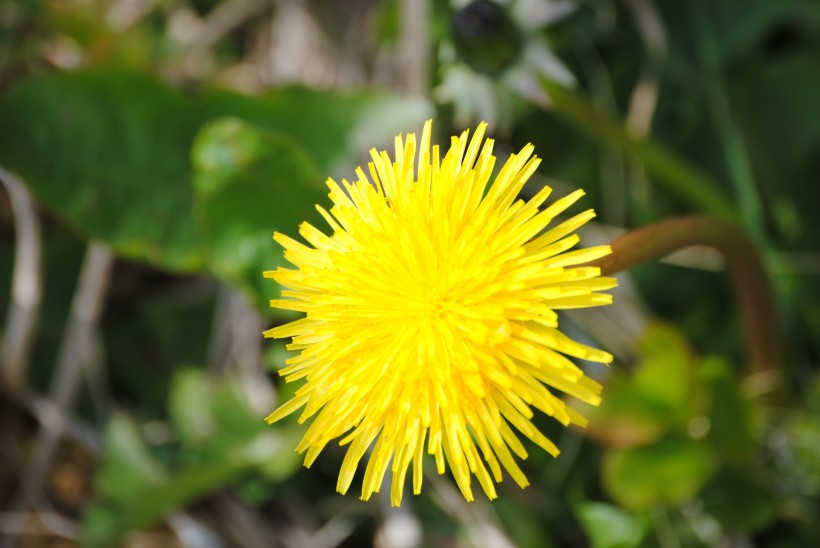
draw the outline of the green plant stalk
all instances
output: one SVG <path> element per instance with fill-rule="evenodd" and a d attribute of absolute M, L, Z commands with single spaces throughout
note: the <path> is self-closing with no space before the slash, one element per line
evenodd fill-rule
<path fill-rule="evenodd" d="M 775 371 L 782 375 L 781 382 L 786 382 L 786 359 L 781 331 L 771 285 L 759 252 L 745 231 L 733 222 L 714 217 L 696 215 L 665 220 L 632 231 L 612 242 L 612 253 L 591 264 L 601 267 L 602 275 L 611 275 L 690 246 L 709 246 L 723 255 L 736 297 L 743 325 L 743 331 L 748 354 L 748 366 L 751 373 Z"/>
<path fill-rule="evenodd" d="M 742 136 L 733 117 L 722 73 L 712 20 L 708 11 L 709 7 L 701 1 L 689 2 L 696 38 L 695 42 L 702 67 L 703 76 L 701 80 L 706 97 L 707 106 L 711 111 L 715 129 L 723 147 L 731 184 L 736 197 L 744 226 L 759 245 L 768 247 L 763 225 L 764 214 L 754 177 L 750 158 Z"/>
<path fill-rule="evenodd" d="M 698 209 L 706 213 L 727 219 L 734 219 L 736 215 L 735 209 L 725 195 L 718 190 L 719 186 L 711 177 L 690 165 L 671 151 L 655 142 L 643 139 L 637 139 L 629 135 L 621 122 L 607 113 L 600 110 L 578 95 L 558 84 L 542 79 L 542 85 L 552 101 L 554 110 L 560 115 L 589 135 L 614 146 L 624 152 L 639 157 L 643 162 L 646 168 L 654 177 L 654 181 Z"/>

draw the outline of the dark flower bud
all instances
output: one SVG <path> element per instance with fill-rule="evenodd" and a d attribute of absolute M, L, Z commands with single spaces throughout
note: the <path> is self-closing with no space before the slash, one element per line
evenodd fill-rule
<path fill-rule="evenodd" d="M 506 10 L 498 4 L 490 0 L 476 0 L 455 13 L 452 20 L 453 41 L 458 56 L 475 71 L 496 76 L 516 61 L 523 47 L 523 39 L 519 29 Z"/>

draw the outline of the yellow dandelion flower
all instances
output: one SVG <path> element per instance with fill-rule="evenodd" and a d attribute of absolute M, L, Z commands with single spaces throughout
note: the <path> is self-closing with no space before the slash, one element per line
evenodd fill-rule
<path fill-rule="evenodd" d="M 421 493 L 423 453 L 434 455 L 438 474 L 448 465 L 465 499 L 474 500 L 470 481 L 474 474 L 489 499 L 497 498 L 495 483 L 502 481 L 502 467 L 521 488 L 529 485 L 513 454 L 524 460 L 528 454 L 515 430 L 556 457 L 560 450 L 532 424 L 533 407 L 565 424 L 586 424 L 584 419 L 548 389 L 552 388 L 595 406 L 599 403 L 601 387 L 565 356 L 609 363 L 612 355 L 576 342 L 559 331 L 556 310 L 609 304 L 612 296 L 600 292 L 616 286 L 614 278 L 601 277 L 597 267 L 578 266 L 610 253 L 608 245 L 570 251 L 580 240 L 574 231 L 595 216 L 591 209 L 547 229 L 548 224 L 584 194 L 580 189 L 540 210 L 552 190 L 546 186 L 527 202 L 516 198 L 540 162 L 529 145 L 510 157 L 490 184 L 495 161 L 492 139 L 483 140 L 486 124 L 480 124 L 470 141 L 466 131 L 453 139 L 443 158 L 439 146 L 431 146 L 431 121 L 426 122 L 419 144 L 414 134 L 395 138 L 395 161 L 385 152 L 370 151 L 369 175 L 357 167 L 355 182 L 327 180 L 333 205 L 329 211 L 316 206 L 333 231 L 329 236 L 306 222 L 298 230 L 309 246 L 276 232 L 274 236 L 295 268 L 265 272 L 285 288 L 271 306 L 305 313 L 305 318 L 265 331 L 265 337 L 293 338 L 288 348 L 299 352 L 280 373 L 288 382 L 305 379 L 295 396 L 265 419 L 270 424 L 304 407 L 299 422 L 315 417 L 296 450 L 306 452 L 305 465 L 310 467 L 327 443 L 341 437 L 340 445 L 348 445 L 336 488 L 343 495 L 350 486 L 361 459 L 372 445 L 363 480 L 362 500 L 378 492 L 389 465 L 392 473 L 391 502 L 400 505 L 407 469 L 413 464 L 413 492 Z"/>

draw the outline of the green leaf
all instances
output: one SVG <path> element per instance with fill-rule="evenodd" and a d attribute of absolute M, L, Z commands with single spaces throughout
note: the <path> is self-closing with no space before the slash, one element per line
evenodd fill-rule
<path fill-rule="evenodd" d="M 183 463 L 196 463 L 213 462 L 233 459 L 247 464 L 271 479 L 284 479 L 293 474 L 299 467 L 302 457 L 291 448 L 296 446 L 301 435 L 298 428 L 271 428 L 249 406 L 236 380 L 230 377 L 210 377 L 200 370 L 186 369 L 177 374 L 173 382 L 169 405 L 173 426 L 181 441 L 181 459 Z"/>
<path fill-rule="evenodd" d="M 174 460 L 178 464 L 172 469 L 165 469 L 153 458 L 132 421 L 116 415 L 107 429 L 102 467 L 97 480 L 100 497 L 85 514 L 82 534 L 83 544 L 93 546 L 116 545 L 128 532 L 151 527 L 175 510 L 216 489 L 233 482 L 249 471 L 258 471 L 272 479 L 282 479 L 291 475 L 299 466 L 299 457 L 292 450 L 292 432 L 286 432 L 287 444 L 278 431 L 266 426 L 263 420 L 250 410 L 233 379 L 209 378 L 202 371 L 184 370 L 175 377 L 171 394 L 170 410 L 174 428 L 181 442 Z"/>
<path fill-rule="evenodd" d="M 105 240 L 120 254 L 176 270 L 195 270 L 205 263 L 192 216 L 192 194 L 188 180 L 187 154 L 195 132 L 200 123 L 195 113 L 179 93 L 149 78 L 133 74 L 95 72 L 83 74 L 55 73 L 26 81 L 0 98 L 0 117 L 3 121 L 3 130 L 0 134 L 0 163 L 20 173 L 40 202 L 67 221 L 85 236 Z"/>
<path fill-rule="evenodd" d="M 640 343 L 641 359 L 631 376 L 617 375 L 608 382 L 602 404 L 598 407 L 586 412 L 591 422 L 587 428 L 591 437 L 612 447 L 624 449 L 653 443 L 669 430 L 683 431 L 698 407 L 700 387 L 695 378 L 696 364 L 686 340 L 680 331 L 673 327 L 661 324 L 653 324 L 647 329 Z"/>
<path fill-rule="evenodd" d="M 695 379 L 695 367 L 692 354 L 685 337 L 678 329 L 662 324 L 653 324 L 647 329 L 640 343 L 642 358 L 633 375 L 633 381 L 637 390 L 654 403 L 661 411 L 669 425 L 684 425 L 691 416 L 694 408 L 696 392 Z"/>
<path fill-rule="evenodd" d="M 608 446 L 622 449 L 646 445 L 659 439 L 666 430 L 665 410 L 657 405 L 654 399 L 648 398 L 629 379 L 619 375 L 606 384 L 604 399 L 599 407 L 584 410 L 589 422 L 586 429 L 588 436 Z"/>
<path fill-rule="evenodd" d="M 591 502 L 584 502 L 578 508 L 577 515 L 586 533 L 593 548 L 628 548 L 641 546 L 648 529 L 648 520 L 645 516 L 626 511 L 605 503 Z"/>
<path fill-rule="evenodd" d="M 745 400 L 741 393 L 738 379 L 732 372 L 729 364 L 720 358 L 711 357 L 704 359 L 701 369 L 701 375 L 707 383 L 710 400 L 709 422 L 710 426 L 707 439 L 711 445 L 726 457 L 741 460 L 751 456 L 756 447 L 755 433 L 752 424 L 751 403 Z"/>
<path fill-rule="evenodd" d="M 712 475 L 714 468 L 713 458 L 706 448 L 696 442 L 682 437 L 669 436 L 652 445 L 621 451 L 610 451 L 605 455 L 603 463 L 603 480 L 604 486 L 614 500 L 624 507 L 633 510 L 646 509 L 658 503 L 677 504 L 687 501 L 699 492 Z"/>
<path fill-rule="evenodd" d="M 192 369 L 183 369 L 173 379 L 169 407 L 172 424 L 180 439 L 184 458 L 199 461 L 206 459 L 215 460 L 243 445 L 252 444 L 261 436 L 272 432 L 258 416 L 249 407 L 235 379 L 228 377 L 210 377 L 200 370 Z"/>
<path fill-rule="evenodd" d="M 228 233 L 216 243 L 225 246 L 229 241 L 240 242 L 232 257 L 218 254 L 219 274 L 234 282 L 248 271 L 250 262 L 261 257 L 257 250 L 267 246 L 278 249 L 268 238 L 276 228 L 294 233 L 301 206 L 318 195 L 317 189 L 326 175 L 349 175 L 368 146 L 388 144 L 397 132 L 416 129 L 431 112 L 428 101 L 372 92 L 343 94 L 295 88 L 273 90 L 265 97 L 249 97 L 221 91 L 207 91 L 199 96 L 187 96 L 142 74 L 107 71 L 82 73 L 56 73 L 27 80 L 0 97 L 0 118 L 4 125 L 0 137 L 0 163 L 21 174 L 41 203 L 86 237 L 104 240 L 119 254 L 171 270 L 196 271 L 208 265 L 206 249 L 218 234 Z M 254 155 L 250 164 L 234 163 L 235 172 L 220 174 L 222 194 L 212 196 L 213 200 L 225 198 L 223 211 L 214 203 L 196 204 L 206 228 L 204 242 L 192 213 L 195 207 L 190 165 L 191 147 L 199 130 L 209 120 L 234 116 L 275 132 L 246 131 Z M 215 166 L 238 158 L 215 153 L 213 148 L 201 145 L 197 155 L 209 155 Z M 214 125 L 202 139 L 212 139 L 213 146 L 224 146 Z M 261 235 L 262 209 L 270 208 L 264 243 Z M 242 263 L 232 270 L 227 265 L 237 256 Z M 250 207 L 249 216 L 239 214 L 244 206 Z M 261 188 L 266 174 L 270 187 Z M 295 178 L 284 185 L 287 175 Z"/>
<path fill-rule="evenodd" d="M 430 103 L 424 99 L 404 97 L 370 91 L 342 94 L 296 87 L 273 90 L 262 97 L 249 97 L 221 91 L 211 91 L 199 104 L 204 120 L 228 117 L 238 117 L 262 128 L 280 132 L 290 137 L 308 153 L 322 175 L 320 183 L 328 176 L 340 178 L 353 176 L 353 171 L 370 148 L 392 146 L 394 136 L 401 132 L 420 130 L 424 120 L 431 117 L 433 113 Z"/>
<path fill-rule="evenodd" d="M 147 492 L 167 481 L 168 477 L 167 472 L 153 457 L 141 437 L 136 423 L 126 415 L 115 414 L 110 421 L 104 433 L 103 445 L 105 457 L 105 465 L 101 470 L 96 481 L 98 491 L 103 497 L 116 502 L 121 502 L 132 496 Z"/>
<path fill-rule="evenodd" d="M 257 303 L 264 307 L 276 288 L 275 284 L 262 278 L 261 271 L 285 264 L 280 246 L 270 239 L 274 230 L 294 232 L 300 223 L 307 220 L 315 225 L 324 222 L 315 210 L 315 204 L 326 201 L 326 187 L 320 184 L 321 178 L 318 169 L 303 149 L 292 139 L 278 131 L 262 129 L 235 118 L 222 118 L 207 123 L 196 137 L 192 150 L 193 180 L 196 196 L 196 213 L 208 247 L 210 269 L 221 278 L 243 287 L 253 294 L 263 295 L 264 302 Z"/>
<path fill-rule="evenodd" d="M 183 445 L 192 446 L 204 443 L 213 436 L 216 428 L 209 404 L 211 392 L 207 377 L 202 372 L 192 369 L 186 369 L 176 373 L 171 386 L 169 405 L 169 414 L 175 430 Z"/>
<path fill-rule="evenodd" d="M 198 497 L 228 483 L 238 477 L 247 467 L 240 457 L 221 461 L 212 461 L 190 466 L 176 472 L 163 484 L 151 489 L 144 489 L 139 492 L 131 493 L 120 504 L 110 501 L 100 501 L 92 505 L 85 513 L 81 537 L 83 546 L 104 546 L 117 545 L 124 535 L 130 532 L 150 527 L 176 509 L 192 501 Z M 129 474 L 128 470 L 122 470 L 122 474 Z"/>

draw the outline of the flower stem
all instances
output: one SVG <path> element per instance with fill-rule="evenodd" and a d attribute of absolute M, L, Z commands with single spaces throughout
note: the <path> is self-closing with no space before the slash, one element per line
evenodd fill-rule
<path fill-rule="evenodd" d="M 701 216 L 689 216 L 661 221 L 632 231 L 611 243 L 613 253 L 592 263 L 600 267 L 603 275 L 611 275 L 656 258 L 662 257 L 682 248 L 693 246 L 708 246 L 722 254 L 734 289 L 741 316 L 748 355 L 748 366 L 751 373 L 778 372 L 782 375 L 781 382 L 785 381 L 785 353 L 772 289 L 760 255 L 747 234 L 735 223 L 715 217 Z"/>

